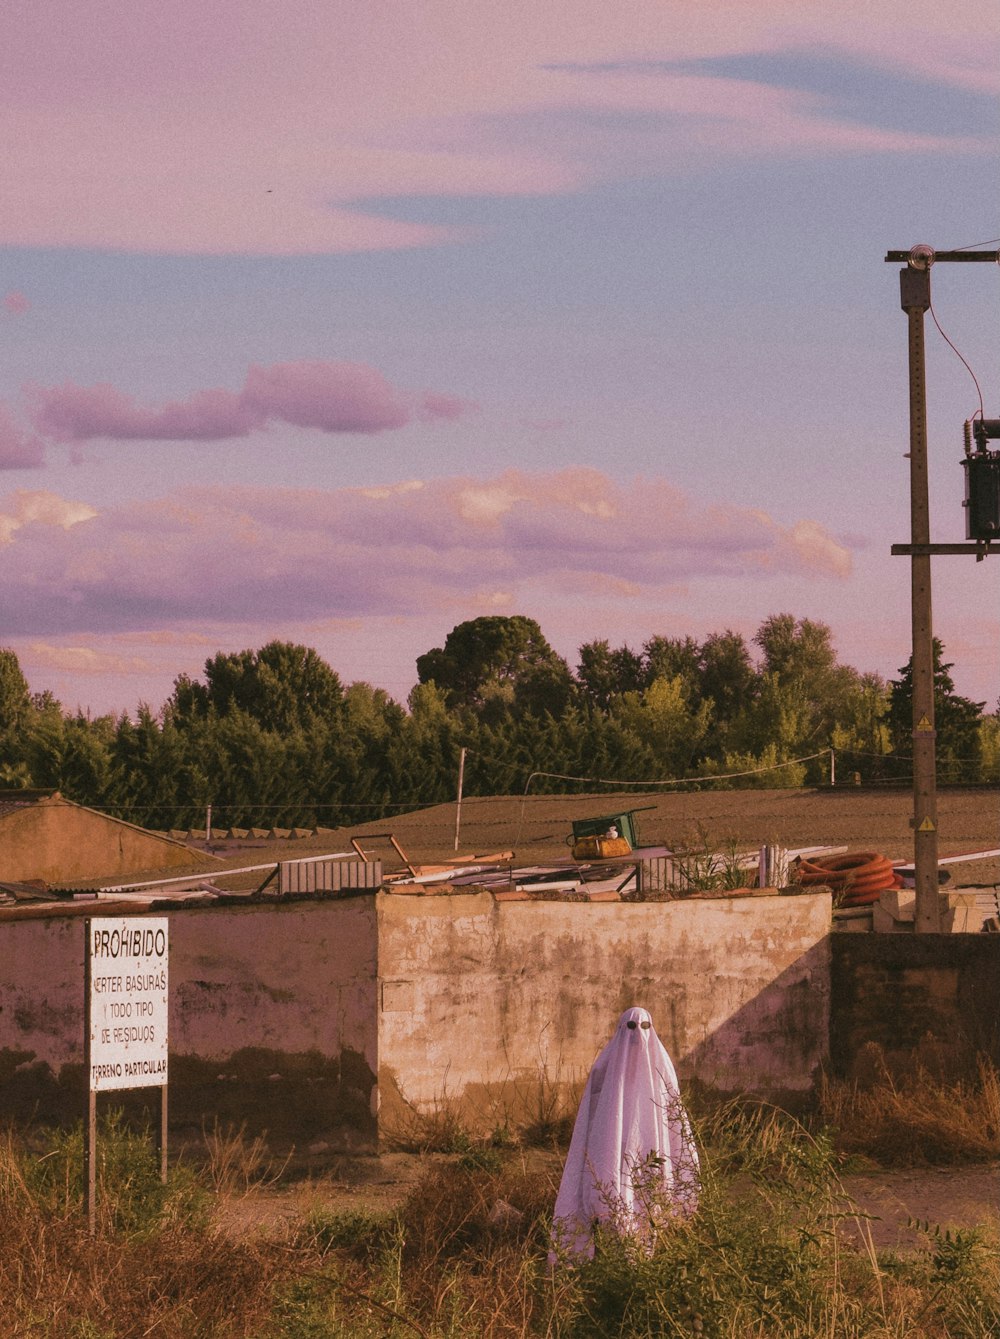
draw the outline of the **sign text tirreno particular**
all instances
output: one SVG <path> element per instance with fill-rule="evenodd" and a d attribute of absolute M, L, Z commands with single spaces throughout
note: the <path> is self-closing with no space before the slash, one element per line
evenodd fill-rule
<path fill-rule="evenodd" d="M 167 1084 L 168 962 L 168 919 L 124 918 L 94 918 L 89 921 L 90 991 L 88 1013 L 90 1067 L 89 1086 L 92 1092 Z"/>

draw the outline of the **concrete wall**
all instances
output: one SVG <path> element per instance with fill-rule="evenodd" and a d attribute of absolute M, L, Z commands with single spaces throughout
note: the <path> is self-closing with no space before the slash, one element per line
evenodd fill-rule
<path fill-rule="evenodd" d="M 874 1058 L 867 1046 L 875 1044 L 891 1071 L 902 1075 L 922 1061 L 945 1071 L 945 1077 L 974 1077 L 977 1054 L 987 1054 L 1000 1066 L 1000 936 L 980 934 L 920 935 L 886 934 L 839 934 L 831 936 L 832 976 L 831 1068 L 840 1077 L 864 1081 L 873 1075 Z"/>
<path fill-rule="evenodd" d="M 380 995 L 379 1084 L 382 1126 L 405 1125 L 409 1111 L 429 1112 L 446 1104 L 462 1106 L 465 1118 L 491 1127 L 512 1112 L 516 1120 L 543 1116 L 577 1090 L 623 1008 L 644 1004 L 683 1077 L 723 1092 L 751 1092 L 787 1100 L 806 1096 L 826 1055 L 829 1020 L 829 894 L 628 904 L 543 901 L 496 902 L 488 893 L 429 898 L 378 895 Z"/>
<path fill-rule="evenodd" d="M 176 868 L 217 868 L 220 862 L 216 858 L 55 796 L 18 809 L 0 818 L 0 879 L 14 882 L 40 879 L 52 885 L 72 887 L 76 881 L 104 879 L 110 882 L 148 871 Z"/>
<path fill-rule="evenodd" d="M 372 1147 L 375 1135 L 373 1092 L 377 1067 L 377 1028 L 374 906 L 371 896 L 341 901 L 218 908 L 188 908 L 170 915 L 170 1119 L 175 1136 L 197 1135 L 203 1123 L 221 1122 L 269 1132 L 276 1146 Z M 77 1119 L 83 1110 L 83 917 L 0 920 L 0 1114 L 22 1119 Z"/>
<path fill-rule="evenodd" d="M 637 904 L 497 900 L 489 893 L 427 897 L 378 893 L 337 900 L 178 909 L 170 914 L 170 1097 L 173 1138 L 195 1136 L 215 1119 L 269 1133 L 275 1146 L 312 1150 L 374 1146 L 378 1127 L 388 1135 L 453 1102 L 471 1124 L 548 1119 L 574 1094 L 623 1007 L 646 1004 L 682 1075 L 724 1092 L 751 1092 L 778 1098 L 805 1097 L 826 1054 L 829 1019 L 829 895 Z M 0 1119 L 78 1119 L 83 1107 L 82 1041 L 84 915 L 0 916 Z"/>

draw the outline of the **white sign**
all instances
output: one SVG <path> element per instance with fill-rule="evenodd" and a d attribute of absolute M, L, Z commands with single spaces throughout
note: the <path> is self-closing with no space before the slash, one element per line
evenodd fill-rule
<path fill-rule="evenodd" d="M 87 1003 L 90 1050 L 89 1089 L 96 1091 L 167 1085 L 168 1001 L 168 922 L 166 918 L 94 918 L 89 921 L 90 998 Z"/>

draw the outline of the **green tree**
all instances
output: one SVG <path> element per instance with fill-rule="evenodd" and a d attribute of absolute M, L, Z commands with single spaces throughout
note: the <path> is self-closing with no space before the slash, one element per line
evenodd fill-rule
<path fill-rule="evenodd" d="M 442 648 L 435 648 L 416 659 L 419 684 L 435 683 L 443 691 L 448 708 L 468 708 L 484 719 L 496 720 L 508 713 L 538 716 L 546 712 L 556 717 L 562 714 L 573 695 L 573 680 L 566 662 L 549 645 L 536 621 L 520 615 L 508 617 L 485 616 L 459 624 L 449 633 Z"/>
<path fill-rule="evenodd" d="M 294 732 L 317 718 L 337 718 L 344 698 L 340 678 L 313 648 L 275 640 L 256 651 L 248 650 L 236 653 L 219 653 L 205 663 L 205 684 L 201 684 L 184 675 L 178 677 L 166 712 L 179 725 L 213 711 L 221 719 L 236 711 L 244 712 L 266 731 Z"/>
<path fill-rule="evenodd" d="M 602 711 L 607 711 L 614 699 L 627 693 L 640 691 L 644 685 L 645 671 L 641 654 L 634 652 L 626 645 L 612 649 L 607 638 L 586 643 L 578 649 L 579 661 L 576 673 L 577 681 L 586 699 Z"/>
<path fill-rule="evenodd" d="M 880 675 L 871 672 L 858 675 L 856 682 L 848 697 L 848 713 L 842 724 L 835 727 L 831 734 L 831 745 L 838 755 L 846 753 L 845 763 L 860 773 L 880 777 L 887 774 L 892 746 L 892 734 L 888 720 L 890 705 L 889 687 Z"/>
<path fill-rule="evenodd" d="M 113 718 L 106 716 L 93 719 L 81 712 L 64 717 L 57 701 L 46 701 L 41 710 L 34 710 L 27 729 L 26 752 L 33 785 L 43 788 L 57 789 L 67 798 L 83 804 L 100 805 L 106 802 L 112 771 L 112 749 L 115 725 Z"/>
<path fill-rule="evenodd" d="M 1000 782 L 1000 712 L 995 712 L 984 717 L 980 725 L 979 738 L 981 765 L 981 781 L 995 783 Z"/>
<path fill-rule="evenodd" d="M 645 643 L 643 649 L 644 687 L 650 687 L 657 679 L 680 680 L 685 699 L 689 704 L 696 702 L 700 695 L 700 649 L 697 642 L 689 636 L 674 638 L 654 636 Z"/>
<path fill-rule="evenodd" d="M 677 676 L 656 678 L 642 694 L 627 694 L 616 707 L 614 714 L 619 723 L 634 735 L 637 766 L 652 779 L 678 778 L 685 776 L 700 757 L 711 714 L 710 704 L 702 702 L 693 707 L 688 701 L 683 676 Z"/>
<path fill-rule="evenodd" d="M 699 685 L 701 698 L 712 700 L 716 719 L 725 722 L 731 721 L 752 697 L 755 689 L 756 676 L 749 650 L 742 635 L 728 629 L 723 632 L 710 634 L 702 644 L 699 655 Z"/>
<path fill-rule="evenodd" d="M 32 785 L 30 765 L 26 757 L 27 743 L 26 731 L 32 710 L 30 689 L 21 669 L 17 656 L 12 650 L 0 648 L 0 787 L 22 788 Z"/>
<path fill-rule="evenodd" d="M 124 715 L 117 722 L 112 749 L 112 775 L 108 796 L 121 817 L 144 826 L 162 829 L 199 827 L 203 824 L 206 804 L 212 799 L 202 765 L 203 729 L 181 731 L 167 715 L 161 722 L 146 704 L 140 703 L 135 721 Z"/>
<path fill-rule="evenodd" d="M 936 760 L 939 778 L 949 781 L 979 780 L 983 761 L 981 731 L 985 702 L 975 702 L 956 693 L 951 673 L 953 663 L 943 663 L 944 648 L 940 640 L 934 637 L 932 645 L 933 691 L 936 737 Z M 913 655 L 899 671 L 899 679 L 890 681 L 889 724 L 895 751 L 907 758 L 912 757 L 913 721 Z"/>
<path fill-rule="evenodd" d="M 754 738 L 750 751 L 758 754 L 768 743 L 774 743 L 783 757 L 808 754 L 830 745 L 835 730 L 851 720 L 852 704 L 856 697 L 859 677 L 855 669 L 839 664 L 833 645 L 831 629 L 824 623 L 807 619 L 796 620 L 792 614 L 776 614 L 765 620 L 753 638 L 762 653 L 758 698 L 752 709 L 756 719 L 748 733 Z M 815 780 L 819 777 L 821 764 L 815 762 L 810 770 Z"/>

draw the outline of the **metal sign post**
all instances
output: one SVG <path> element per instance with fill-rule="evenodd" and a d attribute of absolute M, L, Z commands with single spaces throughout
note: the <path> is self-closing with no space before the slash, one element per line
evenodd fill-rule
<path fill-rule="evenodd" d="M 90 1232 L 96 1229 L 96 1100 L 98 1092 L 155 1086 L 161 1089 L 157 1143 L 161 1181 L 167 1181 L 168 1068 L 168 969 L 169 947 L 168 919 L 126 918 L 91 918 L 86 924 L 84 972 L 85 994 L 84 1059 L 88 1091 L 88 1109 L 84 1132 L 84 1201 Z"/>
<path fill-rule="evenodd" d="M 936 738 L 934 704 L 931 555 L 972 553 L 980 560 L 990 552 L 988 543 L 939 545 L 930 543 L 924 333 L 924 314 L 930 307 L 930 268 L 937 261 L 997 263 L 998 252 L 969 251 L 938 252 L 922 244 L 907 251 L 889 251 L 885 257 L 887 262 L 902 261 L 907 266 L 900 271 L 900 301 L 908 320 L 911 543 L 891 546 L 891 554 L 911 556 L 912 679 L 915 903 L 915 931 L 934 933 L 941 930 L 938 867 L 938 823 L 936 793 Z"/>

